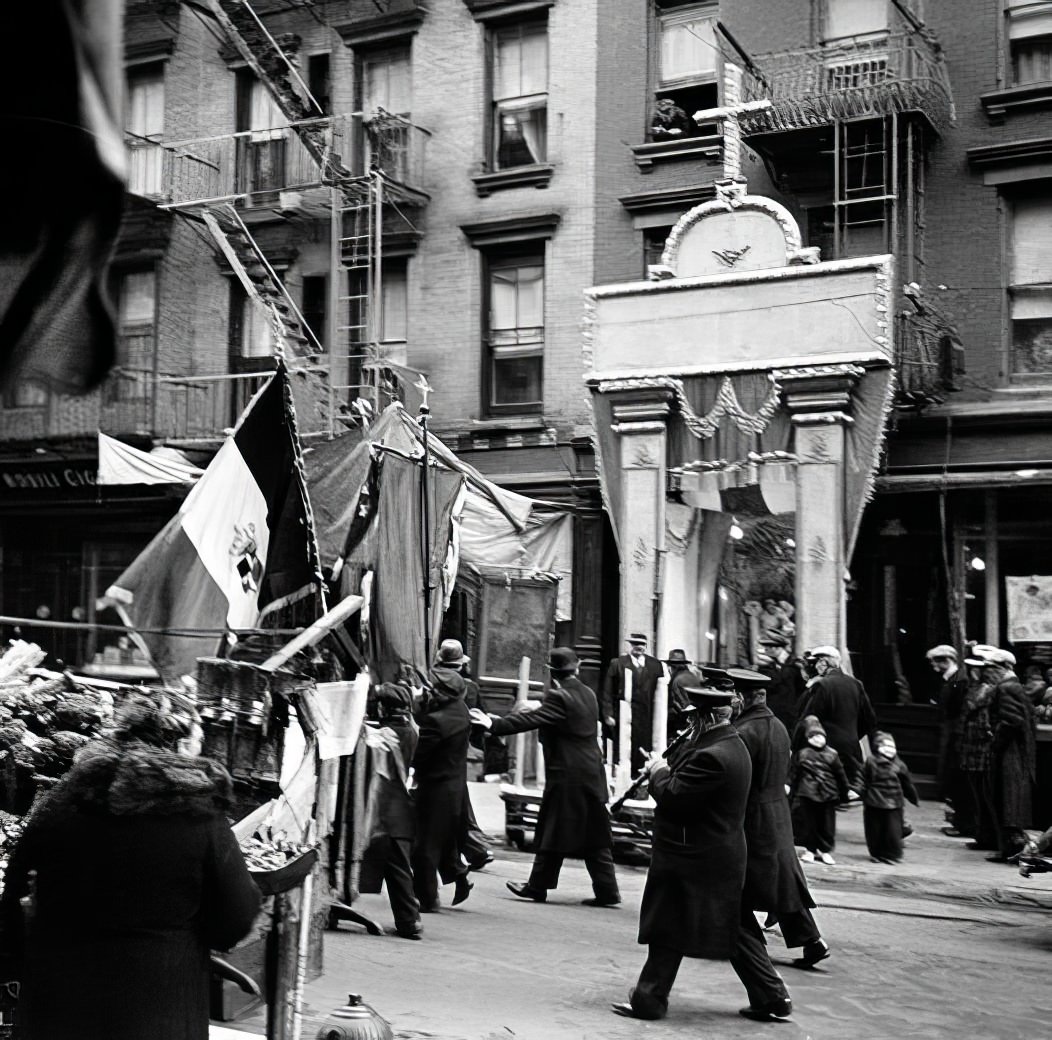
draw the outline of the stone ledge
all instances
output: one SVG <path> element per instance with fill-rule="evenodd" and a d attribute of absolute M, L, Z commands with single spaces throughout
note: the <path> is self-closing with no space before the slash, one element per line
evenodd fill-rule
<path fill-rule="evenodd" d="M 478 197 L 486 197 L 497 191 L 531 186 L 538 189 L 546 189 L 554 174 L 554 166 L 550 164 L 532 165 L 472 175 Z"/>

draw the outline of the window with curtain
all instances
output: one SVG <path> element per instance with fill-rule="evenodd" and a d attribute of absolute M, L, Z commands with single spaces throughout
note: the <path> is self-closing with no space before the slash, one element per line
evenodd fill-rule
<path fill-rule="evenodd" d="M 392 260 L 384 263 L 382 272 L 380 336 L 382 344 L 400 344 L 407 342 L 408 318 L 408 294 L 407 263 L 403 260 Z"/>
<path fill-rule="evenodd" d="M 411 54 L 408 46 L 365 52 L 358 54 L 358 101 L 365 118 L 372 127 L 372 132 L 365 134 L 362 151 L 367 164 L 375 162 L 392 178 L 405 182 L 408 177 L 409 163 L 410 129 L 407 123 L 411 120 L 412 102 Z M 405 126 L 396 121 L 375 121 L 381 111 L 407 121 Z"/>
<path fill-rule="evenodd" d="M 1043 83 L 1052 83 L 1052 2 L 1045 3 L 1029 1 L 1024 3 L 1019 0 L 1009 0 L 1007 14 L 1008 23 L 1007 28 L 1011 62 L 1012 85 L 1019 86 Z"/>
<path fill-rule="evenodd" d="M 1014 375 L 1052 377 L 1052 184 L 1044 190 L 1012 199 L 1010 272 L 1008 293 L 1011 324 L 1012 370 Z"/>
<path fill-rule="evenodd" d="M 716 31 L 717 7 L 712 2 L 676 6 L 666 10 L 659 8 L 656 21 L 657 34 L 654 61 L 656 69 L 655 102 L 650 121 L 650 136 L 656 140 L 697 135 L 703 131 L 692 120 L 693 112 L 717 106 L 719 95 L 720 54 Z"/>
<path fill-rule="evenodd" d="M 823 34 L 823 39 L 827 41 L 885 33 L 888 29 L 888 14 L 889 0 L 825 0 L 825 12 Z"/>
<path fill-rule="evenodd" d="M 285 184 L 285 163 L 288 127 L 288 120 L 265 86 L 250 72 L 239 73 L 237 125 L 240 136 L 238 140 L 238 190 L 250 193 L 280 190 Z"/>
<path fill-rule="evenodd" d="M 117 289 L 118 330 L 117 363 L 119 370 L 114 388 L 119 399 L 126 400 L 140 398 L 146 395 L 150 376 L 152 372 L 155 340 L 156 300 L 156 272 L 152 269 L 125 271 L 118 276 Z"/>
<path fill-rule="evenodd" d="M 547 24 L 531 23 L 504 27 L 494 30 L 491 41 L 492 52 L 492 161 L 494 169 L 505 169 L 547 162 L 548 47 Z"/>
<path fill-rule="evenodd" d="M 544 339 L 544 261 L 541 255 L 492 257 L 487 264 L 487 284 L 488 306 L 486 333 L 488 379 L 485 394 L 487 409 L 491 414 L 537 412 L 541 410 Z"/>
<path fill-rule="evenodd" d="M 156 197 L 162 194 L 162 150 L 159 145 L 164 133 L 164 81 L 163 66 L 151 66 L 146 69 L 133 71 L 128 78 L 126 125 L 129 156 L 129 191 L 140 196 Z"/>

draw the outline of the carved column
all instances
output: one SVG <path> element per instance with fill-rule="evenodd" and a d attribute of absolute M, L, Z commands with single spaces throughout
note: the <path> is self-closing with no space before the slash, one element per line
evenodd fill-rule
<path fill-rule="evenodd" d="M 596 691 L 600 690 L 603 663 L 602 640 L 604 621 L 604 581 L 606 570 L 603 554 L 605 521 L 594 452 L 590 438 L 575 438 L 571 443 L 574 452 L 575 470 L 573 481 L 574 517 L 573 604 L 573 648 L 582 662 L 581 679 Z"/>
<path fill-rule="evenodd" d="M 664 545 L 667 443 L 667 420 L 670 410 L 670 395 L 667 390 L 623 395 L 613 406 L 613 430 L 620 438 L 621 491 L 617 521 L 621 552 L 620 620 L 622 637 L 633 631 L 647 634 L 653 653 L 657 648 L 658 633 L 654 630 L 655 598 L 660 577 L 660 563 Z"/>
<path fill-rule="evenodd" d="M 794 426 L 794 449 L 799 461 L 796 488 L 796 570 L 795 581 L 797 650 L 824 643 L 843 648 L 846 642 L 845 549 L 845 433 L 852 420 L 849 413 L 852 389 L 863 371 L 855 365 L 835 365 L 776 372 Z"/>

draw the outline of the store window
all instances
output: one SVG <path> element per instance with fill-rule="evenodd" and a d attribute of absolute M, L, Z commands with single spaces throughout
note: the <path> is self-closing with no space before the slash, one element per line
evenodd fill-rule
<path fill-rule="evenodd" d="M 499 170 L 544 163 L 547 159 L 548 45 L 546 23 L 527 23 L 496 28 L 490 33 L 492 98 L 490 134 L 492 169 Z"/>
<path fill-rule="evenodd" d="M 1011 61 L 1012 85 L 1021 86 L 1044 83 L 1052 83 L 1052 3 L 1015 0 L 1009 0 L 1007 15 L 1008 22 L 1007 31 Z"/>
<path fill-rule="evenodd" d="M 1012 374 L 1019 376 L 1037 376 L 1052 380 L 1052 183 L 1041 182 L 1042 188 L 1011 199 L 1011 242 L 1008 295 L 1011 325 Z"/>
<path fill-rule="evenodd" d="M 125 123 L 127 132 L 126 139 L 129 156 L 129 174 L 128 189 L 131 193 L 148 197 L 159 197 L 162 193 L 163 151 L 160 145 L 164 132 L 164 81 L 163 66 L 158 65 L 135 70 L 128 75 L 127 109 Z"/>
<path fill-rule="evenodd" d="M 491 255 L 486 258 L 485 403 L 489 414 L 541 412 L 544 339 L 544 256 L 539 252 L 519 255 Z"/>
<path fill-rule="evenodd" d="M 691 117 L 694 112 L 718 105 L 719 48 L 716 35 L 717 7 L 710 3 L 681 5 L 659 4 L 656 23 L 657 30 L 655 102 L 650 121 L 650 137 L 655 140 L 698 135 L 701 131 Z"/>
<path fill-rule="evenodd" d="M 823 40 L 827 42 L 870 36 L 886 33 L 888 29 L 889 0 L 826 0 L 825 5 L 823 29 Z"/>

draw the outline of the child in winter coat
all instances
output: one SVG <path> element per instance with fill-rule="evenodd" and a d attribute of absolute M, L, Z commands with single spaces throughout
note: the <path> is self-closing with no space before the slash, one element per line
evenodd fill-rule
<path fill-rule="evenodd" d="M 918 797 L 908 769 L 898 756 L 894 739 L 890 734 L 881 732 L 874 737 L 874 753 L 864 763 L 858 789 L 864 805 L 864 828 L 866 841 L 872 862 L 899 863 L 903 855 L 904 800 L 908 799 L 914 805 L 918 805 Z"/>
<path fill-rule="evenodd" d="M 797 811 L 795 816 L 798 827 L 797 842 L 805 847 L 799 858 L 806 862 L 813 862 L 816 857 L 824 864 L 832 865 L 836 862 L 831 854 L 835 846 L 836 809 L 838 804 L 848 801 L 850 794 L 845 770 L 837 750 L 827 746 L 825 730 L 816 716 L 807 716 L 803 721 L 806 744 L 794 754 L 790 769 L 790 797 Z"/>

